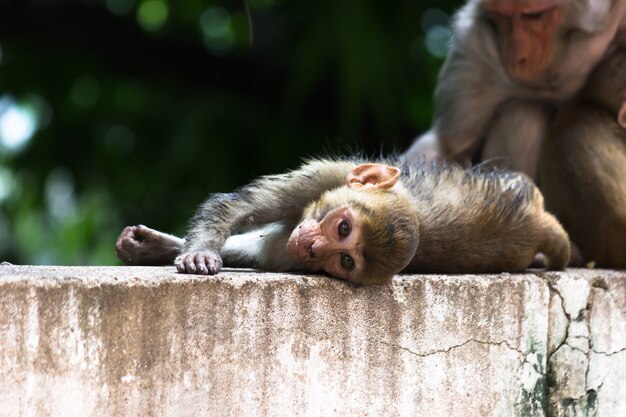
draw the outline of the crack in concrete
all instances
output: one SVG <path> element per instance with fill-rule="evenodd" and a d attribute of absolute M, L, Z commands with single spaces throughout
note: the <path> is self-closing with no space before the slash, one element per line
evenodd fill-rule
<path fill-rule="evenodd" d="M 568 313 L 565 308 L 565 300 L 563 296 L 553 283 L 549 281 L 547 281 L 549 289 L 551 293 L 553 292 L 557 295 L 560 300 L 560 306 L 563 313 L 567 320 L 567 325 L 565 330 L 565 334 L 563 338 L 553 351 L 553 352 L 548 354 L 547 362 L 549 363 L 553 355 L 560 350 L 561 347 L 566 344 L 567 340 L 569 336 L 569 327 L 572 321 L 571 317 Z M 549 305 L 548 312 L 550 309 Z"/>
<path fill-rule="evenodd" d="M 554 376 L 553 357 L 563 346 L 567 346 L 571 349 L 584 354 L 586 358 L 584 380 L 584 393 L 579 396 L 575 397 L 568 396 L 559 398 L 559 390 L 550 389 L 551 393 L 548 393 L 548 397 L 561 404 L 573 403 L 578 404 L 586 404 L 590 401 L 595 401 L 599 394 L 604 384 L 606 378 L 606 374 L 597 386 L 591 388 L 589 378 L 590 378 L 592 355 L 601 355 L 607 357 L 621 353 L 626 351 L 626 347 L 613 352 L 604 352 L 594 349 L 592 336 L 590 315 L 593 308 L 594 294 L 593 289 L 597 289 L 605 292 L 612 296 L 611 292 L 604 282 L 596 282 L 590 283 L 590 289 L 585 307 L 576 313 L 576 317 L 574 321 L 583 321 L 587 331 L 587 335 L 582 335 L 570 336 L 570 327 L 572 324 L 572 316 L 565 310 L 565 298 L 553 281 L 548 281 L 548 285 L 551 293 L 556 294 L 560 301 L 560 307 L 567 320 L 567 325 L 564 337 L 561 342 L 548 357 L 549 370 L 548 373 Z M 588 349 L 583 349 L 579 347 L 573 346 L 567 341 L 578 340 L 586 343 Z M 553 413 L 548 410 L 548 414 L 550 417 Z"/>
<path fill-rule="evenodd" d="M 626 352 L 626 347 L 615 351 L 609 352 L 605 352 L 592 349 L 591 350 L 592 353 L 603 356 L 608 357 L 610 357 L 621 353 Z"/>
<path fill-rule="evenodd" d="M 376 340 L 376 341 L 392 348 L 404 351 L 414 356 L 422 358 L 438 354 L 447 353 L 471 343 L 476 343 L 481 345 L 494 346 L 504 346 L 508 349 L 517 353 L 525 359 L 521 362 L 530 364 L 537 373 L 543 376 L 546 376 L 544 372 L 537 368 L 537 364 L 533 364 L 527 359 L 529 352 L 524 352 L 512 346 L 505 340 L 498 342 L 493 342 L 471 338 L 459 344 L 450 346 L 442 349 L 435 349 L 424 352 L 417 352 L 410 349 L 409 348 L 391 343 L 384 340 Z"/>
<path fill-rule="evenodd" d="M 571 349 L 575 351 L 577 351 L 584 354 L 584 355 L 588 356 L 589 350 L 586 351 L 578 347 L 574 346 L 573 346 L 566 342 L 563 343 L 563 344 L 558 347 L 560 348 L 564 346 L 568 346 Z M 556 351 L 555 349 L 555 353 L 559 350 L 557 349 Z M 587 358 L 588 360 L 590 359 L 588 358 Z"/>
<path fill-rule="evenodd" d="M 587 394 L 590 390 L 589 383 L 589 375 L 591 368 L 591 356 L 594 349 L 593 345 L 593 341 L 591 337 L 592 332 L 590 315 L 593 304 L 594 293 L 592 290 L 593 286 L 590 284 L 590 289 L 587 298 L 587 302 L 583 311 L 578 314 L 583 314 L 587 330 L 587 340 L 588 352 L 586 353 L 587 359 L 585 374 L 585 387 Z"/>
<path fill-rule="evenodd" d="M 558 352 L 563 346 L 567 346 L 571 349 L 579 352 L 585 355 L 586 359 L 585 369 L 584 384 L 587 393 L 589 390 L 589 376 L 591 360 L 591 355 L 593 351 L 593 347 L 591 337 L 591 330 L 590 326 L 589 313 L 592 307 L 593 295 L 593 291 L 589 291 L 587 298 L 587 302 L 584 308 L 578 311 L 575 321 L 579 322 L 583 320 L 587 330 L 587 336 L 583 336 L 579 335 L 575 336 L 571 336 L 571 339 L 577 339 L 586 341 L 587 351 L 568 343 L 570 336 L 569 332 L 572 321 L 572 316 L 565 309 L 565 298 L 554 284 L 550 282 L 549 285 L 550 290 L 554 292 L 559 297 L 562 310 L 568 320 L 564 339 L 548 358 L 549 362 L 552 358 L 552 356 Z"/>

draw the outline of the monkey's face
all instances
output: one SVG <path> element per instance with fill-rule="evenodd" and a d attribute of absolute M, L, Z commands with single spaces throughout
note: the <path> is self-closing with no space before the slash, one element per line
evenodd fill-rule
<path fill-rule="evenodd" d="M 305 209 L 301 223 L 294 229 L 288 241 L 288 250 L 291 256 L 306 269 L 314 272 L 323 271 L 335 277 L 359 284 L 376 284 L 388 282 L 392 276 L 401 271 L 414 256 L 418 239 L 418 230 L 417 219 L 408 202 L 393 191 L 357 190 L 341 187 L 326 193 L 318 200 Z"/>
<path fill-rule="evenodd" d="M 548 0 L 485 0 L 484 5 L 488 20 L 492 22 L 496 30 L 500 56 L 504 67 L 509 77 L 519 83 L 531 86 L 536 85 L 545 85 L 552 82 L 557 75 L 555 69 L 561 66 L 560 58 L 564 49 L 564 13 L 563 6 L 556 1 Z"/>
<path fill-rule="evenodd" d="M 335 277 L 351 281 L 358 275 L 364 266 L 364 261 L 362 251 L 362 239 L 359 219 L 360 215 L 351 207 L 342 206 L 325 213 L 319 219 L 319 213 L 314 217 L 305 218 L 293 231 L 288 241 L 288 249 L 291 256 L 307 269 L 314 272 L 323 271 Z"/>

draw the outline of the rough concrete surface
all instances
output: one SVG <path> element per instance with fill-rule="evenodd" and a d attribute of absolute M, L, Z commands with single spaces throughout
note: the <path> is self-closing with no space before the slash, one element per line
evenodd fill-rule
<path fill-rule="evenodd" d="M 549 346 L 549 365 L 551 381 L 549 392 L 549 415 L 566 417 L 585 416 L 626 416 L 626 285 L 625 274 L 606 271 L 590 271 L 584 274 L 556 274 L 547 276 L 551 292 Z"/>
<path fill-rule="evenodd" d="M 398 276 L 387 286 L 359 288 L 326 277 L 227 270 L 212 278 L 176 274 L 173 268 L 118 267 L 52 267 L 0 266 L 0 416 L 473 416 L 587 416 L 626 417 L 626 369 L 626 273 L 580 270 L 556 273 L 444 276 Z"/>

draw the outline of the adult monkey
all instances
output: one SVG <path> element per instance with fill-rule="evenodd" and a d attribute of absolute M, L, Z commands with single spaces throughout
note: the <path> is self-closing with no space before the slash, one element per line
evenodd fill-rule
<path fill-rule="evenodd" d="M 440 73 L 435 93 L 435 113 L 432 129 L 416 141 L 405 155 L 409 160 L 445 158 L 459 161 L 495 159 L 502 165 L 535 178 L 541 141 L 556 105 L 574 96 L 583 86 L 591 70 L 615 47 L 626 44 L 626 0 L 469 0 L 455 16 L 451 49 Z"/>

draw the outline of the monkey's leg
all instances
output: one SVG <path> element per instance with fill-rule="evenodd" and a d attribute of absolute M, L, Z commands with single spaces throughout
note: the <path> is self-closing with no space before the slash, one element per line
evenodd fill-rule
<path fill-rule="evenodd" d="M 127 265 L 170 265 L 181 250 L 184 244 L 184 240 L 175 236 L 160 232 L 142 225 L 136 226 L 129 226 L 123 229 L 115 244 L 116 256 Z"/>
<path fill-rule="evenodd" d="M 540 187 L 544 195 L 546 208 L 557 216 L 578 248 L 587 262 L 595 262 L 598 267 L 626 268 L 626 136 L 613 120 L 590 107 L 579 106 L 559 115 L 549 132 L 542 150 L 540 169 Z"/>
<path fill-rule="evenodd" d="M 481 155 L 481 161 L 493 159 L 495 165 L 517 172 L 522 172 L 531 178 L 536 178 L 539 152 L 548 121 L 550 109 L 543 105 L 521 101 L 511 101 L 500 109 L 491 127 Z"/>

